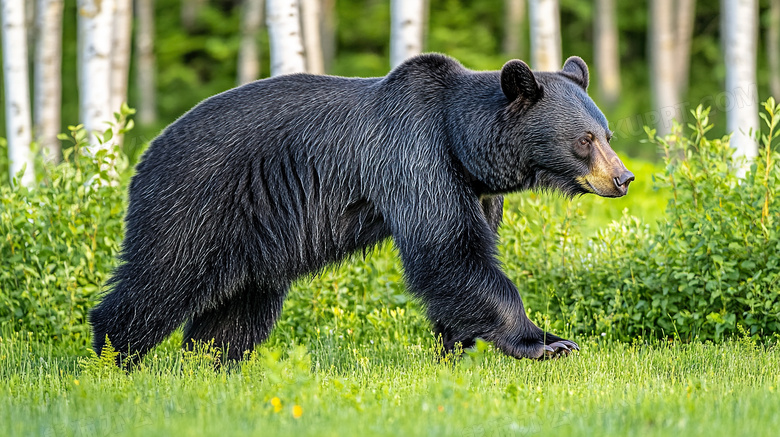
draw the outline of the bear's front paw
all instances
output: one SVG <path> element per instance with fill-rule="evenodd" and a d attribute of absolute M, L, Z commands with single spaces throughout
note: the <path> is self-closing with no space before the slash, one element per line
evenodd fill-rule
<path fill-rule="evenodd" d="M 580 348 L 575 342 L 561 339 L 548 344 L 544 345 L 544 354 L 538 359 L 546 359 L 557 358 L 563 356 L 567 356 L 574 350 L 580 351 Z"/>
<path fill-rule="evenodd" d="M 502 339 L 495 340 L 494 345 L 508 355 L 517 358 L 527 358 L 537 360 L 543 360 L 561 357 L 570 355 L 572 351 L 581 349 L 575 342 L 563 339 L 552 334 L 546 333 L 542 333 L 537 337 L 536 335 L 529 337 L 518 339 L 512 339 L 512 341 L 502 341 Z"/>

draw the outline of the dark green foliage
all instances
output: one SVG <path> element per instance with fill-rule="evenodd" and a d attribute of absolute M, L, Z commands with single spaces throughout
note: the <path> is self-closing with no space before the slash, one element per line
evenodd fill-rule
<path fill-rule="evenodd" d="M 672 193 L 666 216 L 655 231 L 635 217 L 625 216 L 588 240 L 570 230 L 581 218 L 576 212 L 554 218 L 542 202 L 530 200 L 531 218 L 508 215 L 509 241 L 516 243 L 515 254 L 507 253 L 510 272 L 514 271 L 517 282 L 534 292 L 529 306 L 541 310 L 546 307 L 562 316 L 552 316 L 582 332 L 607 332 L 625 339 L 642 335 L 720 340 L 737 332 L 740 324 L 752 335 L 769 335 L 780 332 L 780 236 L 778 229 L 780 204 L 774 200 L 774 193 L 780 183 L 780 153 L 768 146 L 777 144 L 780 109 L 770 98 L 763 117 L 769 130 L 762 137 L 763 149 L 742 180 L 737 175 L 742 165 L 733 159 L 727 138 L 708 139 L 708 111 L 699 107 L 693 114 L 697 122 L 688 126 L 690 134 L 684 134 L 679 125 L 669 137 L 659 138 L 649 131 L 651 141 L 661 146 L 665 154 L 666 170 L 655 178 L 659 189 Z M 541 226 L 530 226 L 536 216 Z"/>
<path fill-rule="evenodd" d="M 736 176 L 743 163 L 733 160 L 727 138 L 710 140 L 704 136 L 710 128 L 707 122 L 708 111 L 697 108 L 695 114 L 697 122 L 689 127 L 693 133 L 687 138 L 678 131 L 665 139 L 655 138 L 666 154 L 667 171 L 659 180 L 659 185 L 674 194 L 667 211 L 668 219 L 660 231 L 655 248 L 649 248 L 648 275 L 644 285 L 655 292 L 651 300 L 649 294 L 644 297 L 653 309 L 645 314 L 645 320 L 669 331 L 674 328 L 687 337 L 697 334 L 705 338 L 720 338 L 725 334 L 735 333 L 737 323 L 746 326 L 751 334 L 780 332 L 780 231 L 780 203 L 774 201 L 774 192 L 780 184 L 780 172 L 777 167 L 780 154 L 770 146 L 779 137 L 780 107 L 770 98 L 762 115 L 768 130 L 762 137 L 763 149 L 742 180 Z"/>
<path fill-rule="evenodd" d="M 0 324 L 57 338 L 83 342 L 89 330 L 86 318 L 88 309 L 98 300 L 100 287 L 115 264 L 115 257 L 121 244 L 124 209 L 124 190 L 118 188 L 117 174 L 110 167 L 120 171 L 128 166 L 122 156 L 114 151 L 99 150 L 93 158 L 86 153 L 86 133 L 81 126 L 71 127 L 71 136 L 62 136 L 74 144 L 65 150 L 65 160 L 55 167 L 46 166 L 40 184 L 30 188 L 0 184 L 0 287 Z M 107 130 L 102 139 L 107 141 L 115 130 Z M 128 112 L 124 111 L 117 124 L 121 127 Z M 116 129 L 116 133 L 123 133 L 125 129 Z"/>
<path fill-rule="evenodd" d="M 430 336 L 430 326 L 424 314 L 405 292 L 400 260 L 392 244 L 384 243 L 370 253 L 353 256 L 350 260 L 335 268 L 330 268 L 313 277 L 300 280 L 292 288 L 269 344 L 290 344 L 307 340 L 339 338 L 361 341 L 372 339 L 384 341 L 414 340 Z"/>

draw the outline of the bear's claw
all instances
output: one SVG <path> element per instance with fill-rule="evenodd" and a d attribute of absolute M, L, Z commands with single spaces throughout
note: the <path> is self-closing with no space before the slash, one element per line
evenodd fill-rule
<path fill-rule="evenodd" d="M 579 346 L 575 342 L 567 340 L 561 340 L 549 344 L 544 346 L 544 354 L 541 359 L 556 358 L 562 356 L 568 356 L 573 349 L 579 351 Z"/>

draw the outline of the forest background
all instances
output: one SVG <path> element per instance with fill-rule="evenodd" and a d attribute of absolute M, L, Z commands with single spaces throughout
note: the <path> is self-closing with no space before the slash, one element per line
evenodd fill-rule
<path fill-rule="evenodd" d="M 689 0 L 680 2 L 639 0 L 630 2 L 559 0 L 561 56 L 580 55 L 591 67 L 591 94 L 604 111 L 615 134 L 614 148 L 635 157 L 657 160 L 657 149 L 639 141 L 646 137 L 642 126 L 658 124 L 661 106 L 678 105 L 678 115 L 689 117 L 689 110 L 700 104 L 711 106 L 716 135 L 726 133 L 725 111 L 734 101 L 724 89 L 726 70 L 722 36 L 723 20 L 737 17 L 720 14 L 721 3 Z M 167 124 L 206 97 L 236 86 L 242 40 L 242 20 L 248 7 L 238 0 L 141 0 L 136 3 L 136 15 L 142 10 L 138 6 L 151 7 L 153 26 L 143 26 L 135 19 L 135 48 L 140 31 L 152 31 L 153 63 L 139 63 L 137 49 L 130 65 L 128 103 L 139 110 L 135 130 L 127 135 L 126 150 L 134 161 L 137 151 Z M 521 58 L 531 63 L 529 5 L 523 0 L 431 0 L 425 4 L 423 50 L 445 53 L 458 59 L 467 67 L 479 70 L 498 69 L 510 58 Z M 391 2 L 380 0 L 328 0 L 319 2 L 322 59 L 325 73 L 346 76 L 383 76 L 390 70 Z M 777 0 L 759 0 L 757 5 L 756 90 L 741 90 L 756 93 L 760 102 L 780 88 L 778 67 L 777 24 L 771 25 L 780 13 Z M 64 1 L 62 25 L 62 113 L 60 131 L 79 123 L 78 50 L 77 1 Z M 598 38 L 613 26 L 617 33 L 607 34 L 616 48 L 609 63 L 617 65 L 618 91 L 603 89 L 600 75 L 615 74 L 597 60 Z M 261 5 L 258 30 L 254 35 L 259 60 L 257 78 L 270 76 L 270 54 L 264 9 Z M 655 94 L 668 71 L 680 81 L 676 100 L 664 102 Z M 153 69 L 155 96 L 145 97 L 139 94 L 139 65 Z M 30 75 L 34 69 L 34 0 L 27 3 L 29 41 Z M 673 62 L 653 62 L 653 51 L 664 44 L 676 52 Z M 661 32 L 671 32 L 671 41 L 657 43 Z M 5 123 L 0 123 L 0 137 L 5 137 Z M 5 120 L 4 107 L 0 107 L 0 120 Z M 687 53 L 679 47 L 689 46 Z"/>

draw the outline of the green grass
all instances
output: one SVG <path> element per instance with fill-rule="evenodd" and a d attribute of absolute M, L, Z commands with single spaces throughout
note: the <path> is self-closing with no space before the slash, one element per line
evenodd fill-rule
<path fill-rule="evenodd" d="M 600 337 L 582 341 L 582 352 L 564 359 L 542 362 L 510 359 L 493 350 L 470 352 L 461 360 L 437 360 L 433 340 L 389 342 L 379 339 L 360 344 L 330 334 L 306 347 L 298 346 L 285 351 L 261 346 L 252 357 L 238 366 L 216 367 L 214 352 L 181 353 L 176 346 L 178 334 L 151 353 L 137 370 L 127 374 L 67 344 L 40 343 L 16 333 L 5 333 L 0 341 L 0 435 L 100 436 L 105 435 L 169 436 L 234 435 L 356 436 L 437 435 L 478 436 L 542 435 L 589 436 L 672 435 L 692 436 L 775 435 L 780 427 L 780 353 L 743 338 L 719 344 L 616 343 Z"/>

